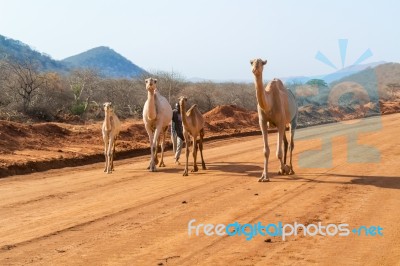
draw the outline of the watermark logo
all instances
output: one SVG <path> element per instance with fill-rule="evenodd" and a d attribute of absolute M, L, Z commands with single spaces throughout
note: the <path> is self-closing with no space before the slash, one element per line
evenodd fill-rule
<path fill-rule="evenodd" d="M 248 242 L 258 235 L 263 236 L 281 237 L 283 241 L 287 240 L 290 236 L 304 235 L 305 236 L 331 236 L 329 237 L 339 236 L 344 237 L 353 234 L 357 236 L 383 236 L 383 228 L 380 226 L 364 226 L 356 227 L 350 230 L 350 226 L 346 223 L 336 224 L 331 223 L 325 225 L 320 222 L 316 224 L 309 224 L 305 225 L 300 223 L 294 222 L 293 224 L 287 223 L 285 224 L 281 222 L 264 224 L 261 221 L 253 224 L 248 223 L 242 224 L 235 222 L 226 225 L 224 224 L 208 224 L 196 223 L 196 219 L 193 219 L 188 222 L 188 236 L 198 236 L 202 235 L 209 236 L 231 236 L 244 237 Z"/>
<path fill-rule="evenodd" d="M 338 42 L 341 61 L 342 69 L 344 68 L 347 54 L 348 40 L 349 39 L 339 39 Z M 320 51 L 317 51 L 315 58 L 316 59 L 326 65 L 331 67 L 336 70 L 338 70 L 338 67 L 333 63 L 331 61 L 327 56 Z M 373 55 L 372 51 L 368 48 L 359 57 L 351 66 L 355 66 L 360 64 L 369 58 L 373 56 Z"/>
<path fill-rule="evenodd" d="M 380 161 L 380 152 L 374 146 L 359 143 L 359 137 L 362 133 L 379 131 L 382 127 L 381 118 L 375 118 L 373 123 L 364 118 L 370 116 L 380 116 L 378 84 L 376 74 L 372 69 L 367 69 L 361 72 L 359 65 L 369 58 L 373 56 L 371 49 L 367 49 L 349 66 L 345 69 L 347 57 L 348 39 L 338 39 L 341 69 L 321 51 L 317 51 L 315 59 L 337 71 L 331 75 L 327 75 L 328 79 L 333 79 L 338 78 L 322 89 L 316 83 L 316 86 L 296 88 L 296 96 L 310 99 L 311 104 L 315 103 L 326 106 L 330 113 L 331 117 L 339 121 L 347 116 L 352 115 L 352 105 L 357 106 L 358 118 L 363 118 L 355 122 L 341 122 L 332 126 L 328 132 L 322 132 L 317 136 L 301 132 L 297 136 L 297 140 L 321 139 L 321 148 L 318 150 L 311 150 L 305 151 L 299 154 L 299 166 L 303 168 L 329 168 L 333 166 L 332 138 L 340 136 L 345 136 L 347 140 L 347 163 L 376 163 Z M 344 73 L 350 73 L 352 79 L 341 78 Z M 315 164 L 316 158 L 325 158 L 317 165 Z M 373 106 L 373 111 L 370 110 L 368 106 Z"/>

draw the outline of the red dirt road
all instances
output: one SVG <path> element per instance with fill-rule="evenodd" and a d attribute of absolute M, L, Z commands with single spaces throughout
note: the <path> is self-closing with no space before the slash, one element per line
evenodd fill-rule
<path fill-rule="evenodd" d="M 0 179 L 0 265 L 20 265 L 24 264 L 45 265 L 226 265 L 304 265 L 314 264 L 335 265 L 398 265 L 400 261 L 400 167 L 398 161 L 400 154 L 400 141 L 397 136 L 400 131 L 400 113 L 370 119 L 360 126 L 380 124 L 381 128 L 360 133 L 356 142 L 374 147 L 380 154 L 379 160 L 366 163 L 349 162 L 347 138 L 339 133 L 346 131 L 346 124 L 326 125 L 299 130 L 294 155 L 296 175 L 290 176 L 277 176 L 278 160 L 274 157 L 276 134 L 270 134 L 271 153 L 270 168 L 271 183 L 257 183 L 263 165 L 261 136 L 246 137 L 206 143 L 204 154 L 208 169 L 182 177 L 183 165 L 174 166 L 171 152 L 167 152 L 166 168 L 160 168 L 157 173 L 147 173 L 148 156 L 116 161 L 116 171 L 110 175 L 103 174 L 103 164 L 96 164 L 73 168 L 67 168 L 28 175 Z M 304 236 L 301 231 L 298 236 L 288 236 L 284 242 L 281 237 L 257 236 L 247 242 L 244 236 L 188 236 L 188 221 L 196 219 L 195 225 L 200 223 L 227 224 L 237 221 L 241 223 L 272 223 L 333 224 L 348 223 L 350 229 L 362 226 L 379 226 L 383 228 L 383 236 L 358 236 L 352 233 L 348 236 Z M 298 159 L 304 151 L 321 149 L 324 144 L 320 136 L 321 132 L 326 135 L 332 134 L 332 154 L 331 167 L 318 168 L 329 160 L 325 153 L 310 155 L 302 164 Z M 371 159 L 365 151 L 360 156 Z M 316 168 L 303 167 L 304 162 Z"/>

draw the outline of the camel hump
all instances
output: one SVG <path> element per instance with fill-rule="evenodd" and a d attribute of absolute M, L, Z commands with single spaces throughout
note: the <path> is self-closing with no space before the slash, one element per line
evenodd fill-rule
<path fill-rule="evenodd" d="M 283 83 L 280 79 L 276 78 L 274 78 L 271 82 L 271 83 L 275 83 L 280 87 L 284 87 Z"/>
<path fill-rule="evenodd" d="M 276 78 L 275 78 L 269 82 L 267 86 L 269 88 L 266 90 L 277 91 L 286 91 L 286 90 L 281 80 Z"/>
<path fill-rule="evenodd" d="M 197 104 L 194 104 L 194 105 L 190 107 L 190 109 L 185 113 L 188 115 L 190 115 L 194 109 L 197 109 Z"/>

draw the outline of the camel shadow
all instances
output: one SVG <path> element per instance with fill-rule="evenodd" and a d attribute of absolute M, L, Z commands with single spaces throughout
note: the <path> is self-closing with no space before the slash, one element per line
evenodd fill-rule
<path fill-rule="evenodd" d="M 306 182 L 311 182 L 331 184 L 352 184 L 368 186 L 373 186 L 381 188 L 396 189 L 400 189 L 400 176 L 369 176 L 361 175 L 339 174 L 319 173 L 317 174 L 297 174 L 288 178 L 288 176 L 283 176 L 275 177 L 275 179 L 280 179 L 279 182 L 289 182 L 292 180 L 303 180 Z M 332 177 L 346 177 L 350 179 L 347 181 L 326 181 L 319 179 L 318 181 L 310 177 L 315 176 L 319 176 L 322 175 Z"/>
<path fill-rule="evenodd" d="M 179 168 L 173 168 L 172 166 L 168 167 L 168 166 L 166 167 L 157 167 L 155 172 L 152 172 L 145 168 L 141 169 L 132 169 L 128 171 L 133 172 L 139 172 L 148 173 L 150 175 L 154 174 L 167 173 L 176 173 L 183 172 L 183 170 Z"/>
<path fill-rule="evenodd" d="M 207 169 L 212 170 L 220 171 L 228 173 L 242 174 L 246 174 L 248 176 L 255 177 L 259 178 L 260 177 L 263 170 L 263 168 L 254 164 L 250 162 L 215 162 L 213 163 L 208 163 L 207 165 Z"/>

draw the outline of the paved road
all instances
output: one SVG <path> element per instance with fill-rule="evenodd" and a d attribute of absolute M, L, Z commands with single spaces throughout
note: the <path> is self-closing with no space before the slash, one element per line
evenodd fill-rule
<path fill-rule="evenodd" d="M 262 136 L 245 137 L 206 143 L 204 152 L 208 170 L 192 173 L 187 177 L 182 177 L 183 165 L 174 166 L 171 151 L 165 159 L 167 166 L 156 173 L 147 173 L 148 157 L 140 157 L 116 162 L 116 171 L 111 175 L 102 174 L 103 164 L 97 164 L 0 179 L 0 265 L 34 264 L 39 265 L 85 264 L 94 265 L 262 265 L 306 265 L 318 263 L 328 265 L 396 265 L 400 263 L 400 176 L 399 171 L 400 141 L 397 137 L 400 130 L 400 114 L 372 118 L 352 124 L 334 124 L 298 130 L 294 157 L 296 176 L 277 176 L 278 162 L 273 156 L 270 161 L 271 183 L 257 183 L 262 170 Z M 222 236 L 188 235 L 188 221 L 196 219 L 193 225 L 206 224 L 255 223 L 260 222 L 265 225 L 271 223 L 291 224 L 295 222 L 307 225 L 348 224 L 349 230 L 362 226 L 382 228 L 383 235 L 366 236 L 362 228 L 360 237 L 351 231 L 348 236 L 304 236 L 304 230 L 299 230 L 297 236 L 265 236 L 257 235 L 248 242 L 245 236 Z M 270 134 L 271 154 L 275 154 L 276 134 Z"/>

